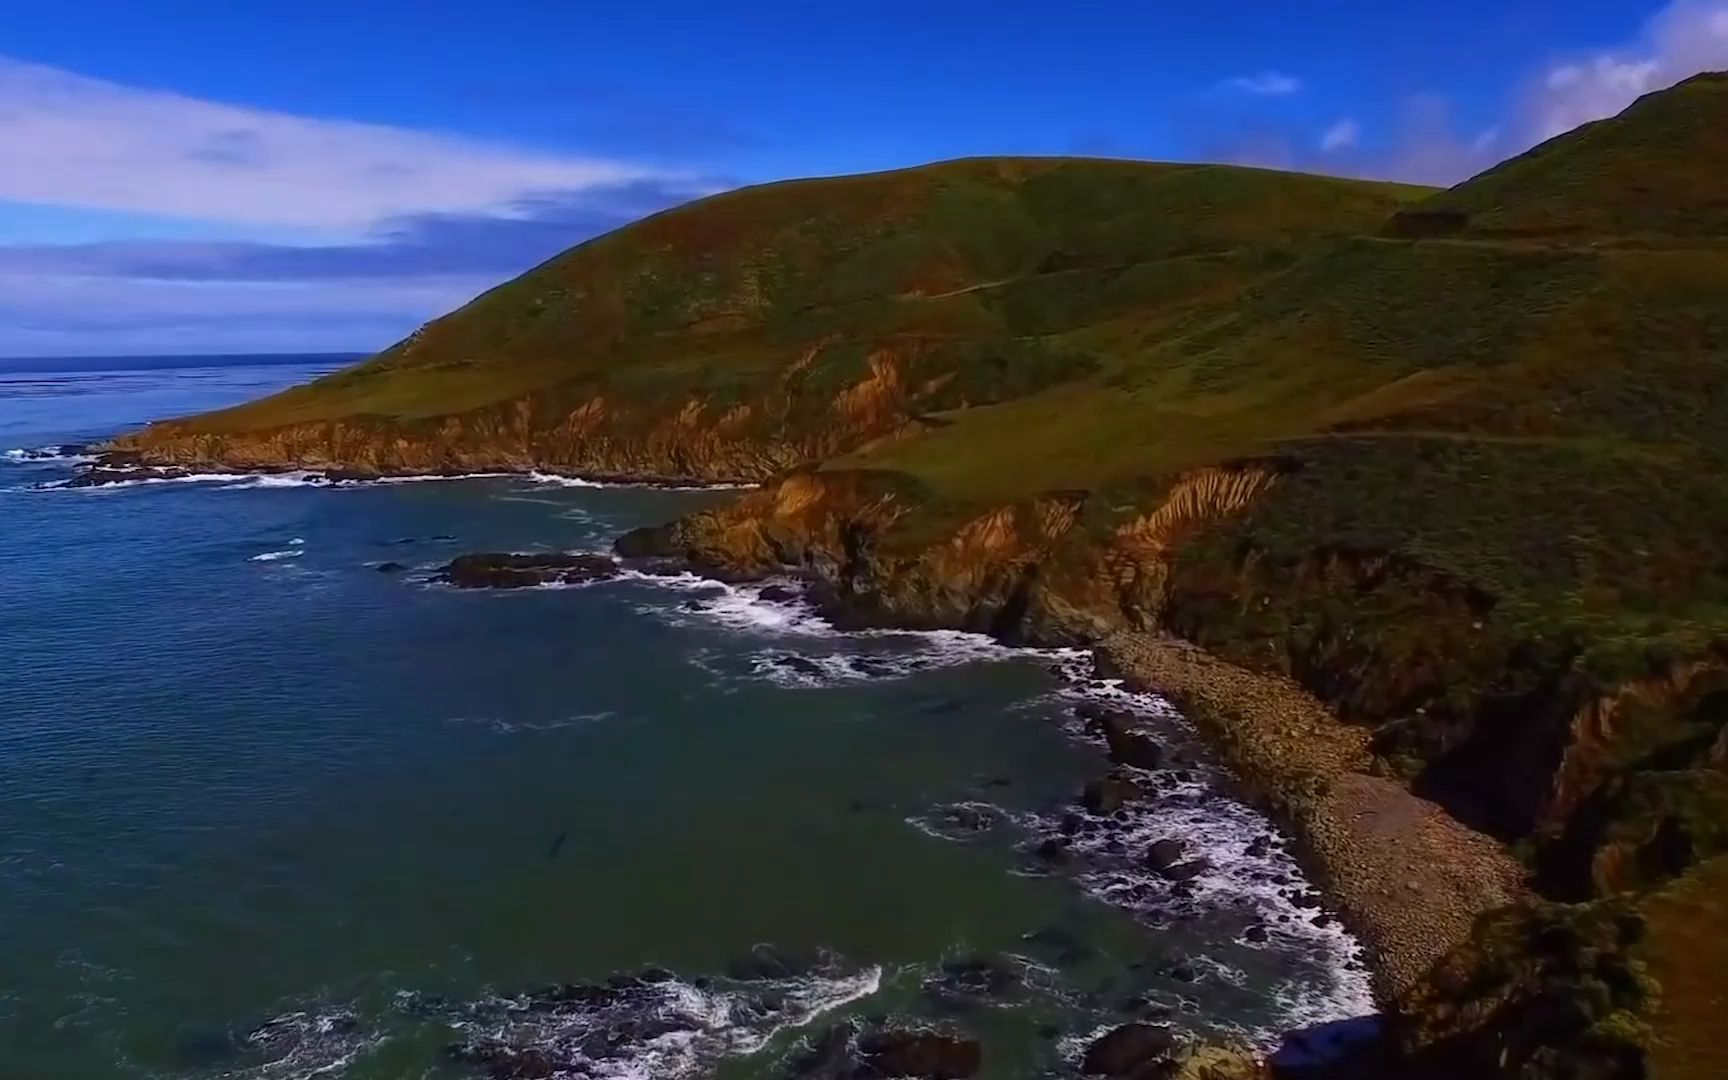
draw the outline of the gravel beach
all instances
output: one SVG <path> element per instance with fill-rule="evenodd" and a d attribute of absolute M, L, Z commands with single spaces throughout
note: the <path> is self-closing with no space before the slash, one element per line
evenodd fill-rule
<path fill-rule="evenodd" d="M 1464 826 L 1431 802 L 1418 798 L 1393 779 L 1372 774 L 1367 730 L 1342 724 L 1323 705 L 1289 680 L 1241 669 L 1179 639 L 1145 634 L 1123 634 L 1106 641 L 1100 651 L 1101 666 L 1137 686 L 1168 696 L 1213 740 L 1259 801 L 1296 834 L 1305 859 L 1343 918 L 1372 953 L 1377 995 L 1385 1005 L 1396 1004 L 1445 952 L 1467 937 L 1477 916 L 1525 896 L 1524 870 L 1497 841 Z"/>

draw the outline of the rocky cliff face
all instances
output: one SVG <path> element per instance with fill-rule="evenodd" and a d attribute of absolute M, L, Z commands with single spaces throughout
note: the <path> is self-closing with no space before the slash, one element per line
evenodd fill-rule
<path fill-rule="evenodd" d="M 916 524 L 917 497 L 892 476 L 862 472 L 804 470 L 722 507 L 627 540 L 625 550 L 676 554 L 734 577 L 797 571 L 814 579 L 830 613 L 843 625 L 968 629 L 1023 643 L 1068 644 L 1092 642 L 1116 630 L 1154 626 L 1163 611 L 1168 574 L 1167 554 L 1182 537 L 1245 506 L 1280 475 L 1278 463 L 1251 461 L 1196 470 L 1176 479 L 1158 505 L 1104 533 L 1083 524 L 1089 493 L 1056 492 L 990 510 L 926 541 L 907 541 L 906 519 Z"/>
<path fill-rule="evenodd" d="M 830 389 L 805 385 L 804 377 L 824 351 L 820 344 L 793 358 L 770 389 L 748 400 L 728 400 L 712 395 L 691 395 L 662 400 L 629 400 L 561 387 L 462 412 L 423 418 L 364 415 L 253 426 L 215 422 L 206 417 L 156 423 L 113 444 L 112 449 L 138 454 L 149 464 L 197 468 L 238 469 L 334 468 L 378 475 L 538 470 L 635 481 L 758 482 L 878 440 L 918 430 L 917 411 L 930 406 L 951 384 L 940 372 L 920 369 L 916 356 L 887 346 L 870 352 L 853 378 Z"/>
<path fill-rule="evenodd" d="M 1239 660 L 1292 677 L 1349 721 L 1372 729 L 1378 764 L 1468 820 L 1482 821 L 1534 854 L 1538 882 L 1552 899 L 1512 907 L 1485 921 L 1402 1001 L 1397 1076 L 1641 1077 L 1647 1040 L 1640 1018 L 1656 1000 L 1638 962 L 1638 890 L 1657 887 L 1728 846 L 1728 662 L 1713 653 L 1611 685 L 1578 670 L 1575 649 L 1506 644 L 1491 628 L 1495 600 L 1453 577 L 1385 553 L 1327 550 L 1290 564 L 1241 551 L 1228 582 L 1180 565 L 1184 542 L 1244 511 L 1279 483 L 1284 464 L 1261 460 L 1193 471 L 1172 483 L 1158 503 L 1107 532 L 1085 526 L 1086 493 L 1056 493 L 978 515 L 938 537 L 908 544 L 905 531 L 918 523 L 917 499 L 886 476 L 838 472 L 799 473 L 723 507 L 626 540 L 624 553 L 678 555 L 738 576 L 793 572 L 812 578 L 829 613 L 842 624 L 967 628 L 1026 643 L 1082 643 L 1125 629 L 1176 629 L 1201 642 L 1232 619 L 1264 618 L 1262 634 L 1226 639 Z M 1360 634 L 1349 612 L 1390 602 L 1410 620 L 1407 639 L 1383 640 Z M 1278 614 L 1294 602 L 1311 606 L 1323 619 L 1293 627 Z"/>

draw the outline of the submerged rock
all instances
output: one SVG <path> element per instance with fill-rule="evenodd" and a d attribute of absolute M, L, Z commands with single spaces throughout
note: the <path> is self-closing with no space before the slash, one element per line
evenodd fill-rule
<path fill-rule="evenodd" d="M 1080 804 L 1092 814 L 1102 816 L 1113 814 L 1127 803 L 1142 798 L 1145 793 L 1130 777 L 1113 774 L 1090 782 L 1084 788 L 1079 798 Z"/>
<path fill-rule="evenodd" d="M 1153 843 L 1148 850 L 1146 862 L 1150 868 L 1161 873 L 1183 861 L 1186 853 L 1186 846 L 1180 839 L 1166 838 Z"/>
<path fill-rule="evenodd" d="M 1202 857 L 1179 862 L 1166 867 L 1156 868 L 1162 877 L 1173 882 L 1186 882 L 1196 878 L 1211 868 L 1210 861 Z"/>
<path fill-rule="evenodd" d="M 614 543 L 614 551 L 620 557 L 629 559 L 650 558 L 675 558 L 685 554 L 683 547 L 678 543 L 673 527 L 669 525 L 639 527 L 624 533 Z"/>
<path fill-rule="evenodd" d="M 1016 992 L 1022 984 L 1021 975 L 993 957 L 975 956 L 943 963 L 940 974 L 924 982 L 925 997 L 939 1007 L 949 1009 L 965 1009 L 982 1001 L 1004 998 Z"/>
<path fill-rule="evenodd" d="M 1176 1034 L 1170 1027 L 1130 1022 L 1115 1028 L 1090 1044 L 1084 1055 L 1082 1068 L 1085 1073 L 1126 1080 L 1140 1080 L 1167 1075 L 1170 1055 L 1176 1045 Z"/>
<path fill-rule="evenodd" d="M 503 553 L 481 553 L 460 556 L 445 566 L 435 579 L 462 588 L 517 588 L 548 584 L 573 584 L 606 579 L 618 575 L 618 565 L 608 556 L 589 554 L 545 553 L 527 554 Z"/>
<path fill-rule="evenodd" d="M 1164 760 L 1164 749 L 1152 736 L 1141 728 L 1139 717 L 1130 711 L 1108 708 L 1090 703 L 1077 707 L 1076 713 L 1102 735 L 1106 741 L 1110 758 L 1116 763 L 1148 770 L 1160 768 Z"/>
<path fill-rule="evenodd" d="M 130 467 L 117 467 L 105 465 L 97 465 L 80 471 L 75 475 L 57 486 L 69 488 L 88 488 L 156 480 L 168 480 L 179 479 L 190 475 L 187 470 L 175 467 L 134 466 Z"/>
<path fill-rule="evenodd" d="M 859 1076 L 875 1078 L 906 1077 L 921 1080 L 965 1080 L 975 1075 L 982 1066 L 982 1048 L 978 1041 L 935 1032 L 901 1031 L 894 1029 L 865 1036 L 858 1041 L 859 1054 L 866 1069 Z"/>
<path fill-rule="evenodd" d="M 807 1043 L 808 1049 L 791 1056 L 785 1075 L 789 1080 L 850 1080 L 853 1074 L 853 1040 L 857 1029 L 849 1022 L 843 1022 L 833 1026 L 813 1043 Z"/>

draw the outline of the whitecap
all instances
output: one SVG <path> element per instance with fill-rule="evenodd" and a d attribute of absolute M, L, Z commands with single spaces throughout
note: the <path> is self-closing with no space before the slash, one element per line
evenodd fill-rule
<path fill-rule="evenodd" d="M 1306 959 L 1312 969 L 1293 972 L 1266 990 L 1277 1014 L 1272 1022 L 1245 1034 L 1265 1049 L 1274 1046 L 1286 1029 L 1374 1014 L 1377 1010 L 1362 945 L 1334 918 L 1320 916 L 1312 905 L 1315 891 L 1294 858 L 1291 843 L 1263 814 L 1219 790 L 1227 774 L 1213 766 L 1192 764 L 1155 771 L 1125 770 L 1158 788 L 1157 799 L 1127 803 L 1113 826 L 1078 832 L 1063 828 L 1064 817 L 1101 821 L 1074 808 L 1060 814 L 1028 813 L 1020 819 L 1030 835 L 1028 850 L 1059 836 L 1066 842 L 1072 878 L 1087 895 L 1127 910 L 1149 925 L 1160 926 L 1176 918 L 1208 917 L 1243 928 L 1257 925 L 1266 931 L 1264 943 L 1239 940 L 1241 947 L 1274 949 Z M 1195 730 L 1168 701 L 1156 694 L 1128 689 L 1121 681 L 1097 678 L 1089 655 L 1057 656 L 1057 667 L 1071 682 L 1059 695 L 1068 701 L 1093 700 L 1136 712 L 1163 741 L 1198 741 Z M 1178 887 L 1147 866 L 1143 855 L 1154 842 L 1169 838 L 1184 842 L 1184 859 L 1205 858 L 1208 870 Z M 1203 977 L 1237 986 L 1245 984 L 1245 973 L 1201 954 L 1190 959 Z M 1101 739 L 1070 713 L 1068 729 L 1077 737 L 1103 744 Z"/>
<path fill-rule="evenodd" d="M 13 448 L 0 452 L 0 459 L 14 464 L 81 464 L 95 462 L 95 455 L 62 452 L 62 447 L 55 445 L 34 448 Z"/>
<path fill-rule="evenodd" d="M 531 470 L 523 477 L 533 483 L 572 488 L 653 488 L 672 491 L 700 491 L 749 490 L 761 486 L 754 483 L 665 483 L 601 480 L 596 480 L 538 470 Z"/>
<path fill-rule="evenodd" d="M 275 551 L 271 551 L 252 556 L 248 561 L 257 562 L 272 562 L 301 557 L 304 551 L 294 548 Z"/>

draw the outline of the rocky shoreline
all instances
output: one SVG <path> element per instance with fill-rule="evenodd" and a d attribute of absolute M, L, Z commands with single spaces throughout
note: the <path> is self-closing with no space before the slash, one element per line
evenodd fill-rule
<path fill-rule="evenodd" d="M 1166 695 L 1197 725 L 1248 786 L 1248 794 L 1296 836 L 1304 862 L 1346 923 L 1367 946 L 1381 1005 L 1396 1008 L 1442 957 L 1467 940 L 1480 915 L 1528 898 L 1524 870 L 1496 840 L 1475 832 L 1389 778 L 1374 774 L 1365 731 L 1342 724 L 1311 696 L 1290 681 L 1238 668 L 1185 641 L 1153 634 L 1129 633 L 1112 637 L 1098 649 L 1102 669 L 1136 687 Z"/>

